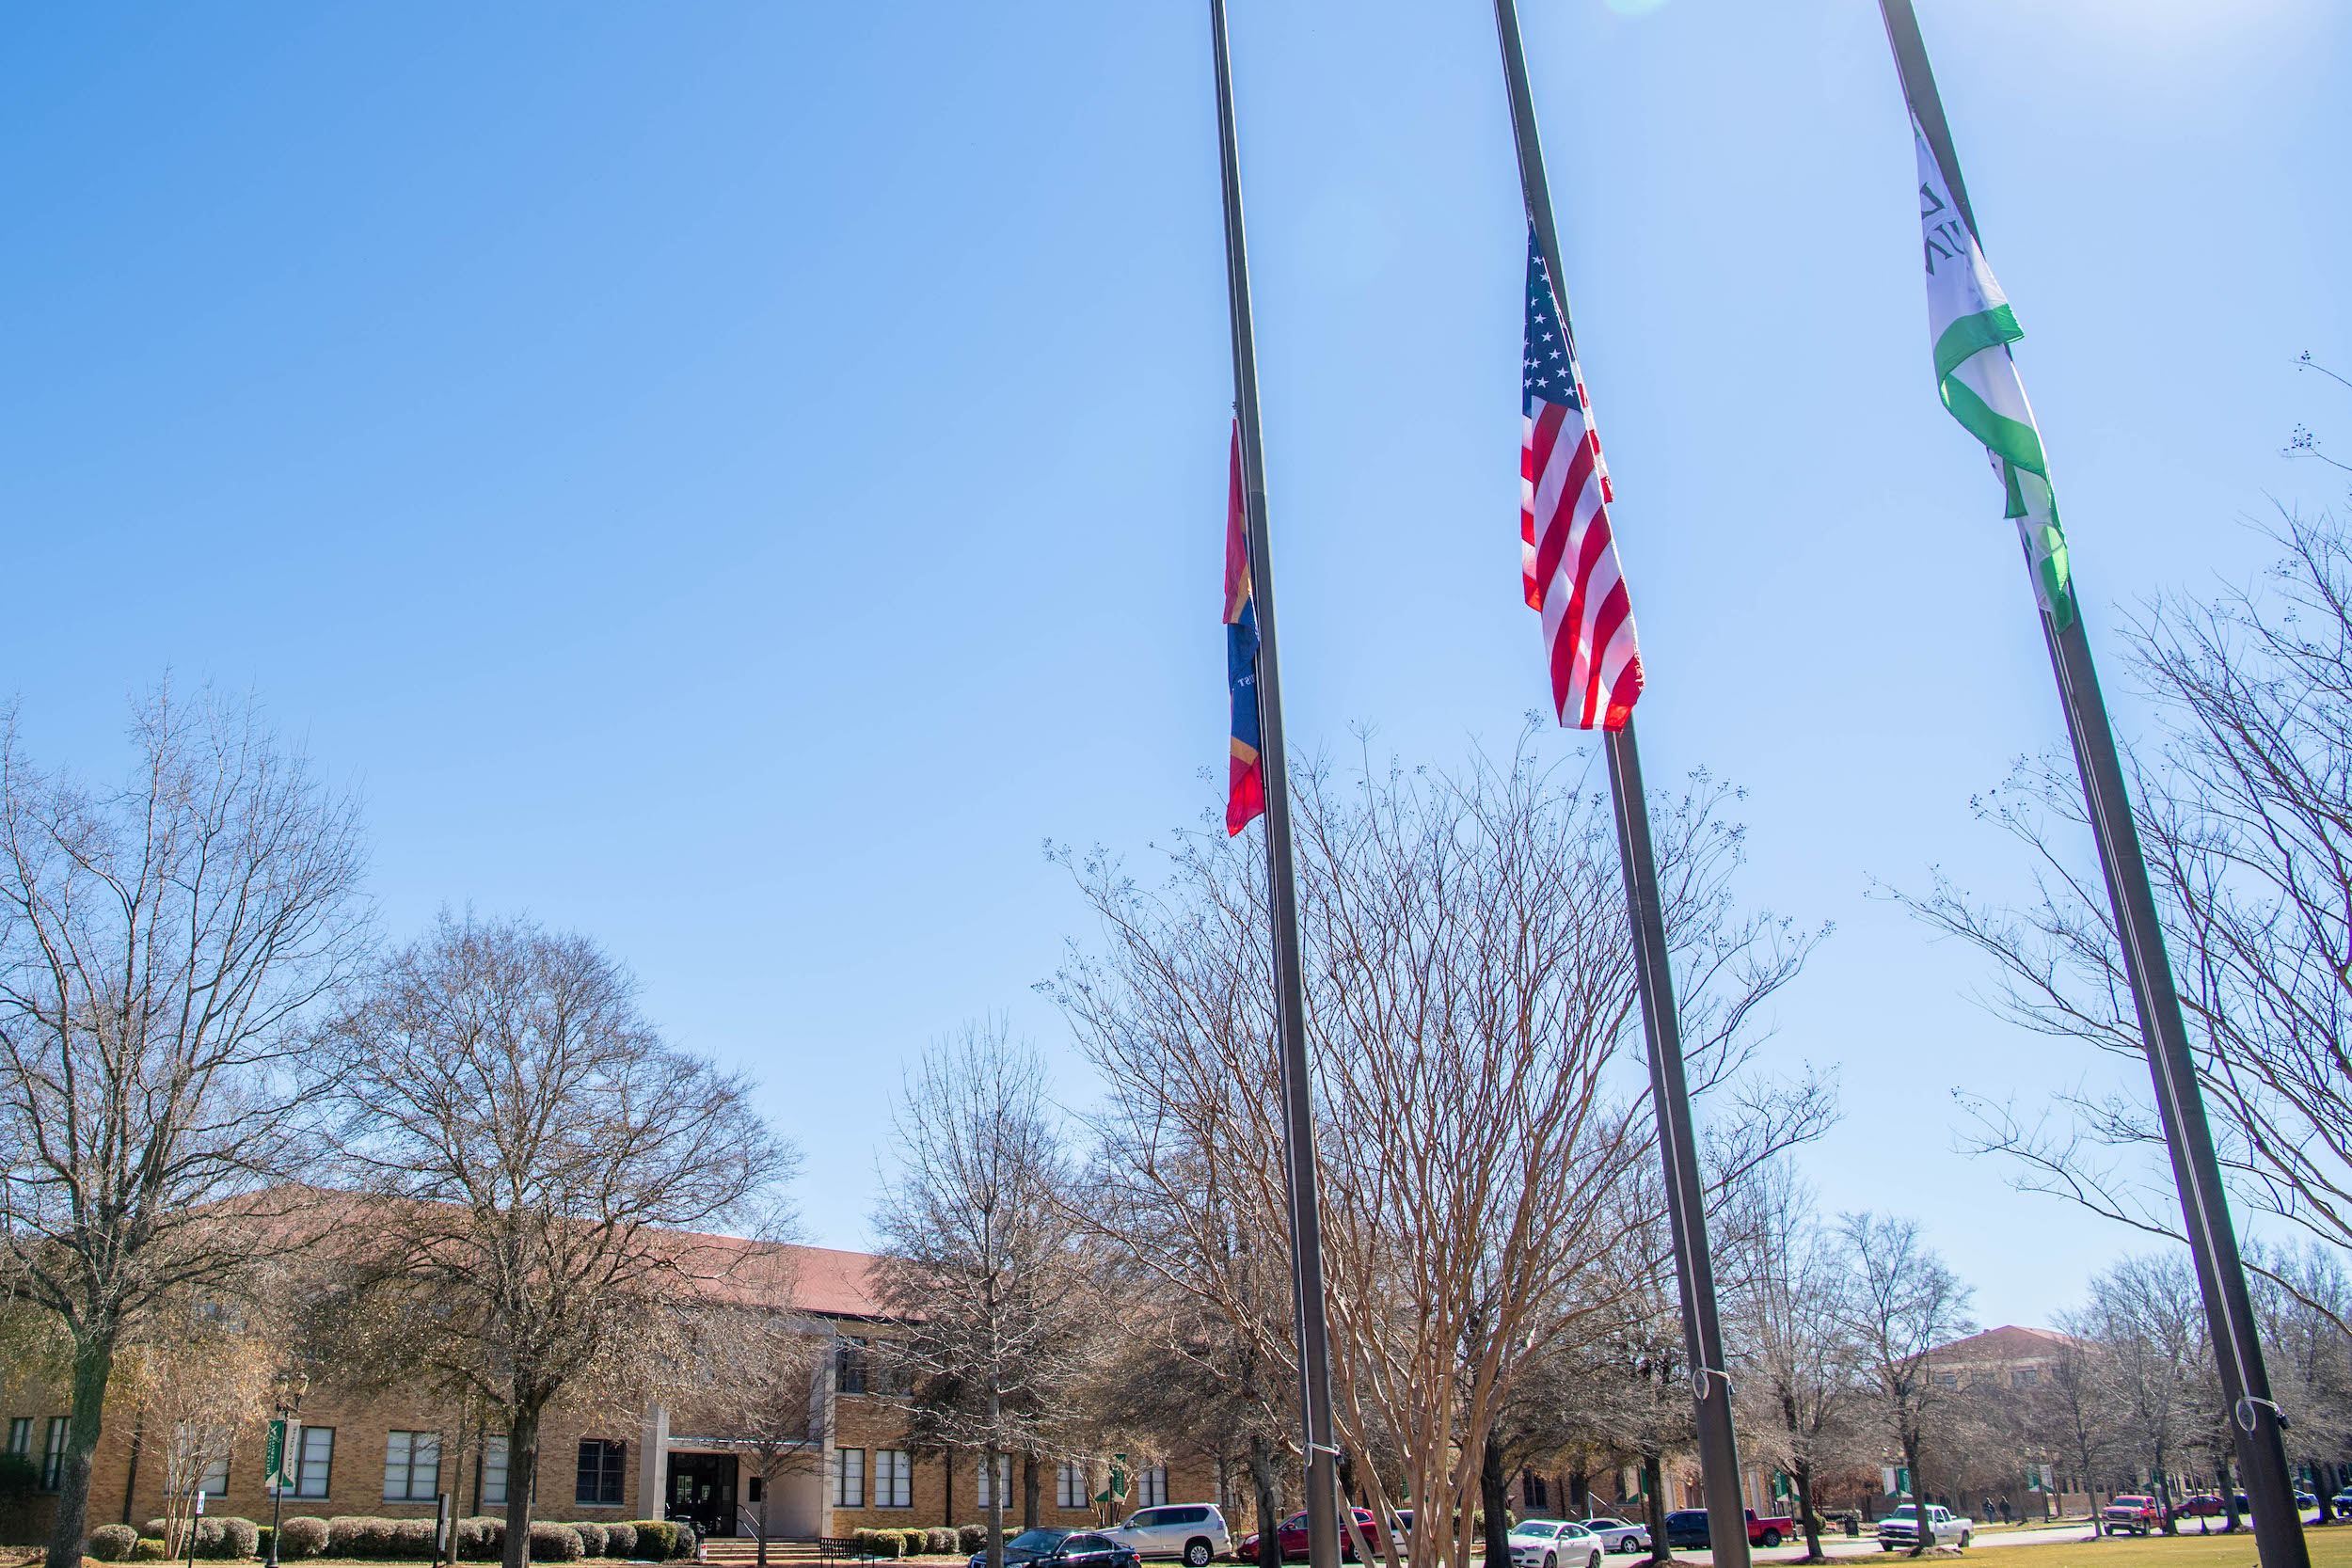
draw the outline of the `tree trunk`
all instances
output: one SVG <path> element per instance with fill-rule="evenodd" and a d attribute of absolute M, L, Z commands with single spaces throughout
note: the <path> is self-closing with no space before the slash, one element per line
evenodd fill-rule
<path fill-rule="evenodd" d="M 770 1497 L 771 1490 L 771 1478 L 762 1476 L 761 1481 L 761 1497 L 759 1515 L 759 1537 L 757 1546 L 757 1559 L 758 1568 L 767 1568 L 768 1561 L 767 1549 L 770 1531 Z"/>
<path fill-rule="evenodd" d="M 1250 1436 L 1248 1465 L 1253 1493 L 1253 1502 L 1258 1517 L 1258 1568 L 1280 1568 L 1281 1561 L 1279 1530 L 1281 1516 L 1280 1480 L 1274 1459 L 1272 1441 L 1261 1432 Z"/>
<path fill-rule="evenodd" d="M 1508 1504 L 1501 1447 L 1490 1433 L 1483 1449 L 1481 1471 L 1481 1492 L 1487 1568 L 1510 1568 Z"/>
<path fill-rule="evenodd" d="M 993 1438 L 983 1450 L 981 1460 L 988 1486 L 987 1538 L 986 1552 L 989 1568 L 1004 1568 L 1003 1545 L 1004 1489 L 1005 1476 L 999 1465 L 998 1451 Z M 992 1386 L 989 1402 L 992 1429 L 1000 1414 L 998 1392 Z"/>
<path fill-rule="evenodd" d="M 1651 1563 L 1665 1563 L 1672 1558 L 1666 1538 L 1662 1466 L 1662 1453 L 1655 1449 L 1645 1449 L 1642 1455 L 1642 1475 L 1646 1505 L 1646 1523 L 1651 1538 Z"/>
<path fill-rule="evenodd" d="M 2239 1511 L 2236 1505 L 2236 1491 L 2231 1462 L 2229 1446 L 2226 1438 L 2216 1449 L 2217 1469 L 2220 1479 L 2219 1492 L 2227 1513 L 2226 1533 L 2235 1533 L 2243 1528 Z"/>
<path fill-rule="evenodd" d="M 1792 1462 L 1792 1473 L 1801 1517 L 1799 1522 L 1807 1548 L 1805 1561 L 1825 1561 L 1819 1528 L 1818 1511 L 1814 1500 L 1812 1466 L 1808 1461 Z"/>
<path fill-rule="evenodd" d="M 1592 1516 L 1589 1473 L 1581 1461 L 1578 1467 L 1570 1472 L 1566 1480 L 1566 1493 L 1570 1511 L 1578 1518 L 1588 1518 Z"/>
<path fill-rule="evenodd" d="M 530 1558 L 530 1528 L 538 1464 L 542 1409 L 536 1406 L 516 1408 L 509 1433 L 507 1497 L 502 1559 L 503 1568 L 528 1568 Z"/>
<path fill-rule="evenodd" d="M 1915 1544 L 1909 1555 L 1915 1558 L 1921 1556 L 1928 1550 L 1933 1539 L 1930 1528 L 1930 1509 L 1918 1458 L 1920 1436 L 1915 1433 L 1906 1433 L 1903 1438 L 1905 1466 L 1909 1473 L 1911 1497 L 1915 1512 Z"/>
<path fill-rule="evenodd" d="M 72 1359 L 72 1402 L 51 1539 L 46 1555 L 47 1568 L 81 1568 L 83 1538 L 87 1528 L 92 1455 L 102 1433 L 104 1401 L 115 1355 L 116 1332 L 110 1329 L 77 1338 Z"/>
<path fill-rule="evenodd" d="M 1023 1454 L 1023 1488 L 1022 1523 L 1025 1529 L 1037 1528 L 1039 1523 L 1041 1479 L 1041 1466 L 1038 1455 L 1032 1451 Z"/>

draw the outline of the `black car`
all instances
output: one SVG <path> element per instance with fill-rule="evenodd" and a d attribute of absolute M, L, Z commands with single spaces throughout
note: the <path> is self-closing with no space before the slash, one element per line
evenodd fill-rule
<path fill-rule="evenodd" d="M 1056 1568 L 1141 1568 L 1137 1552 L 1098 1532 L 1048 1528 L 1025 1529 L 1004 1544 L 1003 1560 L 1008 1568 L 1029 1564 L 1052 1564 Z M 987 1568 L 987 1554 L 985 1549 L 972 1556 L 969 1568 Z"/>
<path fill-rule="evenodd" d="M 1668 1548 L 1692 1547 L 1705 1548 L 1710 1544 L 1708 1512 L 1702 1509 L 1675 1511 L 1667 1513 L 1664 1522 Z"/>

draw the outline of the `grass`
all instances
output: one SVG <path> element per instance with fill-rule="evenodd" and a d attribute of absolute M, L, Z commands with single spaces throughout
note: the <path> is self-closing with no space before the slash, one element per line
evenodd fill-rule
<path fill-rule="evenodd" d="M 2003 1546 L 1988 1560 L 2004 1565 L 2013 1560 L 2031 1568 L 2253 1568 L 2257 1551 L 2249 1529 L 2234 1535 L 2110 1537 Z M 2352 1528 L 2339 1527 L 2306 1529 L 2312 1568 L 2352 1568 Z"/>

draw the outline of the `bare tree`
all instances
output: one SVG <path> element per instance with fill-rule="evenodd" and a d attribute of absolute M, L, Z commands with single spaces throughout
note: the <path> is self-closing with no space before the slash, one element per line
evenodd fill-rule
<path fill-rule="evenodd" d="M 777 1481 L 821 1466 L 827 1436 L 825 1379 L 835 1352 L 836 1337 L 824 1325 L 784 1312 L 737 1306 L 698 1316 L 690 1340 L 691 1404 L 742 1458 L 746 1474 L 759 1483 L 757 1564 L 767 1568 L 771 1504 Z M 767 1281 L 771 1290 L 789 1281 L 772 1276 Z"/>
<path fill-rule="evenodd" d="M 167 1296 L 225 1289 L 259 1256 L 300 1242 L 305 1221 L 276 1187 L 298 1167 L 318 1090 L 294 1073 L 308 1024 L 365 955 L 369 928 L 358 896 L 364 859 L 356 804 L 319 783 L 302 758 L 282 749 L 253 710 L 205 698 L 184 706 L 164 687 L 138 707 L 131 732 L 138 761 L 125 784 L 107 789 L 36 767 L 24 751 L 13 709 L 0 722 L 0 1243 L 20 1295 L 56 1316 L 71 1345 L 72 1416 L 48 1559 L 50 1568 L 79 1568 L 90 1469 L 118 1348 Z"/>
<path fill-rule="evenodd" d="M 2165 726 L 2159 743 L 2131 758 L 2137 826 L 2162 914 L 2221 1163 L 2236 1201 L 2280 1217 L 2341 1254 L 2352 1248 L 2352 544 L 2333 519 L 2286 516 L 2270 537 L 2282 552 L 2265 587 L 2228 591 L 2210 602 L 2162 597 L 2131 631 L 2132 663 Z M 1945 880 L 1912 907 L 1933 926 L 1966 939 L 1997 964 L 2000 1010 L 2027 1027 L 2142 1063 L 2144 1051 L 2102 882 L 2087 853 L 2081 796 L 2070 758 L 2045 757 L 2024 765 L 1979 813 L 2026 846 L 2039 868 L 2038 895 L 2021 909 L 1982 903 Z M 2061 1094 L 2057 1114 L 2023 1115 L 2008 1104 L 1976 1101 L 1983 1146 L 2015 1157 L 2023 1182 L 2157 1235 L 2180 1239 L 2180 1212 L 2142 1073 L 2130 1092 Z"/>
<path fill-rule="evenodd" d="M 128 1390 L 135 1401 L 143 1455 L 159 1464 L 162 1474 L 164 1536 L 174 1558 L 187 1550 L 187 1532 L 195 1527 L 194 1494 L 210 1465 L 226 1461 L 238 1439 L 249 1433 L 262 1412 L 278 1357 L 271 1335 L 227 1303 L 193 1297 L 175 1302 L 125 1354 Z"/>
<path fill-rule="evenodd" d="M 2122 1403 L 2114 1365 L 2099 1342 L 2096 1320 L 2079 1312 L 2060 1315 L 2058 1325 L 2062 1333 L 2031 1397 L 2029 1417 L 2034 1443 L 2044 1451 L 2058 1455 L 2088 1495 L 2094 1539 L 2099 1529 L 2100 1496 L 2123 1436 L 2117 1412 Z"/>
<path fill-rule="evenodd" d="M 1300 895 L 1317 1099 L 1336 1122 L 1319 1148 L 1338 1429 L 1359 1489 L 1385 1517 L 1391 1478 L 1415 1499 L 1412 1557 L 1468 1561 L 1491 1429 L 1522 1374 L 1562 1338 L 1604 1332 L 1607 1297 L 1576 1291 L 1576 1281 L 1617 1278 L 1637 1220 L 1618 1196 L 1652 1158 L 1646 1106 L 1612 1086 L 1611 1064 L 1633 1037 L 1634 993 L 1614 844 L 1605 798 L 1578 790 L 1523 751 L 1502 768 L 1479 760 L 1454 777 L 1372 771 L 1343 784 L 1320 769 L 1297 781 Z M 1263 1350 L 1263 1365 L 1295 1367 L 1287 1316 L 1284 1205 L 1262 869 L 1245 847 L 1207 832 L 1179 835 L 1166 892 L 1146 894 L 1101 856 L 1074 868 L 1110 942 L 1105 955 L 1074 954 L 1055 990 L 1113 1095 L 1103 1129 L 1110 1190 L 1098 1228 L 1170 1288 L 1195 1292 Z M 1740 833 L 1719 818 L 1728 795 L 1707 783 L 1660 812 L 1661 858 L 1696 1086 L 1731 1101 L 1724 1121 L 1751 1134 L 1728 1164 L 1751 1163 L 1825 1123 L 1830 1096 L 1817 1080 L 1779 1085 L 1744 1073 L 1765 998 L 1796 974 L 1811 939 L 1732 908 L 1727 880 L 1740 857 Z M 1272 1313 L 1255 1285 L 1280 1281 L 1283 1311 Z"/>
<path fill-rule="evenodd" d="M 1867 1457 L 1862 1440 L 1867 1386 L 1861 1345 L 1855 1335 L 1856 1286 L 1840 1246 L 1820 1221 L 1811 1193 L 1785 1163 L 1775 1163 L 1755 1185 L 1735 1260 L 1738 1284 L 1730 1298 L 1729 1324 L 1740 1370 L 1734 1386 L 1747 1434 L 1747 1457 L 1782 1465 L 1793 1481 L 1809 1561 L 1824 1560 L 1818 1526 L 1820 1481 Z"/>
<path fill-rule="evenodd" d="M 1909 1472 L 1918 1528 L 1912 1556 L 1920 1556 L 1934 1544 L 1928 1527 L 1929 1494 L 1921 1461 L 1936 1416 L 1958 1402 L 1957 1375 L 1934 1371 L 1929 1356 L 1931 1350 L 1975 1330 L 1966 1311 L 1973 1293 L 1920 1239 L 1915 1222 L 1865 1212 L 1844 1215 L 1840 1231 L 1857 1267 L 1847 1319 L 1868 1373 L 1881 1429 L 1899 1449 Z"/>
<path fill-rule="evenodd" d="M 2123 1411 L 2123 1449 L 2143 1471 L 2164 1513 L 2167 1534 L 2178 1530 L 2170 1510 L 2169 1470 L 2185 1449 L 2210 1448 L 2215 1423 L 2224 1418 L 2200 1291 L 2187 1260 L 2175 1255 L 2153 1255 L 2124 1259 L 2092 1279 L 2085 1318 L 2108 1361 Z"/>
<path fill-rule="evenodd" d="M 1070 1396 L 1082 1368 L 1068 1343 L 1084 1325 L 1082 1274 L 1056 1202 L 1067 1177 L 1041 1057 L 993 1020 L 932 1045 L 906 1083 L 892 1120 L 898 1168 L 887 1178 L 874 1225 L 882 1243 L 877 1275 L 882 1301 L 908 1327 L 875 1348 L 904 1370 L 934 1439 L 978 1450 L 987 1482 L 989 1568 L 1001 1568 L 1003 1520 L 1011 1455 L 1051 1451 L 1057 1431 L 1071 1420 Z"/>
<path fill-rule="evenodd" d="M 2347 1279 L 2341 1254 L 2315 1243 L 2297 1248 L 2256 1248 L 2265 1276 L 2258 1280 L 2252 1297 L 2274 1394 L 2292 1420 L 2287 1438 L 2292 1459 L 2313 1469 L 2321 1522 L 2340 1515 L 2331 1495 L 2347 1480 L 2346 1456 L 2352 1456 L 2352 1338 L 2337 1325 L 2352 1316 L 2352 1281 Z"/>
<path fill-rule="evenodd" d="M 586 1394 L 675 1329 L 680 1307 L 700 1307 L 734 1275 L 773 1264 L 772 1249 L 691 1231 L 704 1227 L 781 1227 L 774 1196 L 798 1157 L 752 1110 L 746 1083 L 666 1042 L 638 1009 L 628 974 L 585 937 L 549 933 L 525 921 L 484 922 L 443 915 L 431 934 L 395 952 L 325 1040 L 343 1085 L 340 1155 L 362 1209 L 345 1233 L 354 1275 L 352 1321 L 374 1336 L 388 1361 L 419 1369 L 449 1398 L 475 1397 L 506 1426 L 512 1472 L 505 1537 L 506 1568 L 524 1565 L 543 1415 L 559 1394 Z"/>

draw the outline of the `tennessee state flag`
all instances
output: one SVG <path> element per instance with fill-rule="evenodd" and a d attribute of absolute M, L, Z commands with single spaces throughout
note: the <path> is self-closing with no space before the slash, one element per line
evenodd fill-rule
<path fill-rule="evenodd" d="M 1263 783 L 1259 749 L 1260 733 L 1256 661 L 1259 643 L 1252 593 L 1239 433 L 1236 420 L 1231 450 L 1226 559 L 1224 620 L 1227 626 L 1231 725 L 1228 805 L 1226 818 L 1230 837 L 1265 811 Z"/>

